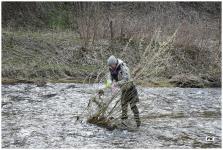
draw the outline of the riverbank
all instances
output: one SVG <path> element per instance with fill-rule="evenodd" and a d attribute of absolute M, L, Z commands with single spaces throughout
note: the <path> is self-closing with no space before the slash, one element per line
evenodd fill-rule
<path fill-rule="evenodd" d="M 2 84 L 5 85 L 14 85 L 22 83 L 33 84 L 40 85 L 38 84 L 42 83 L 42 85 L 47 84 L 45 83 L 98 83 L 92 80 L 89 82 L 89 80 L 79 79 L 73 79 L 75 78 L 68 79 L 64 78 L 56 80 L 48 79 L 50 80 L 35 79 L 31 80 L 19 79 L 15 79 L 3 78 L 2 80 Z M 150 81 L 148 82 L 140 81 L 136 81 L 136 84 L 145 87 L 174 87 L 175 85 L 167 81 L 154 82 Z"/>
<path fill-rule="evenodd" d="M 2 39 L 2 84 L 32 83 L 35 84 L 40 82 L 59 83 L 97 83 L 105 77 L 107 72 L 106 63 L 107 58 L 112 54 L 124 60 L 128 65 L 133 75 L 140 73 L 140 69 L 144 71 L 135 83 L 147 87 L 195 87 L 199 88 L 208 87 L 221 87 L 221 68 L 214 63 L 207 68 L 203 65 L 201 68 L 200 63 L 193 62 L 189 59 L 198 53 L 201 55 L 201 51 L 197 51 L 196 47 L 189 47 L 186 49 L 167 42 L 154 41 L 154 44 L 148 40 L 143 42 L 136 39 L 124 40 L 115 39 L 111 41 L 107 39 L 94 41 L 94 43 L 89 42 L 88 46 L 85 47 L 83 43 L 84 41 L 75 33 L 67 31 L 49 32 L 37 32 L 18 30 L 20 31 L 11 31 L 3 28 Z M 153 60 L 142 56 L 144 52 L 151 54 L 151 57 L 156 56 Z M 183 53 L 188 60 L 182 60 L 181 56 Z M 151 45 L 151 53 L 147 48 L 149 42 Z M 145 68 L 141 68 L 144 63 L 148 63 Z M 174 52 L 176 50 L 181 52 L 179 55 Z M 206 59 L 204 55 L 202 59 Z M 142 47 L 139 49 L 139 44 Z M 134 55 L 134 58 L 130 57 Z"/>
<path fill-rule="evenodd" d="M 186 81 L 185 79 L 184 83 L 182 80 L 175 80 L 171 79 L 169 80 L 165 79 L 167 80 L 151 81 L 147 81 L 139 80 L 135 81 L 135 84 L 144 87 L 173 87 L 192 88 L 204 88 L 217 87 L 221 87 L 221 83 L 207 81 L 207 80 L 200 81 L 190 80 Z M 23 83 L 34 84 L 38 86 L 43 86 L 48 83 L 84 83 L 82 84 L 91 83 L 99 83 L 92 79 L 91 80 L 74 78 L 69 78 L 53 79 L 49 79 L 45 80 L 41 79 L 34 79 L 30 80 L 22 79 L 15 79 L 3 78 L 2 80 L 2 84 L 5 85 L 13 85 Z"/>

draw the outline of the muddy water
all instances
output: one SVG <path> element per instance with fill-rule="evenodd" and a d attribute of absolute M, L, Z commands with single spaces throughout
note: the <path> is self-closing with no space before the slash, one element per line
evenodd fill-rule
<path fill-rule="evenodd" d="M 5 148 L 204 148 L 221 147 L 221 89 L 197 89 L 189 88 L 185 89 L 179 88 L 146 88 L 138 87 L 140 94 L 140 102 L 139 106 L 142 122 L 142 126 L 138 131 L 132 132 L 124 130 L 118 130 L 110 131 L 87 123 L 83 121 L 76 121 L 76 116 L 80 114 L 87 105 L 88 101 L 94 91 L 95 86 L 91 85 L 73 84 L 49 84 L 45 87 L 38 87 L 28 84 L 20 84 L 16 85 L 2 85 L 2 147 Z M 213 140 L 207 142 L 206 138 L 212 138 Z"/>

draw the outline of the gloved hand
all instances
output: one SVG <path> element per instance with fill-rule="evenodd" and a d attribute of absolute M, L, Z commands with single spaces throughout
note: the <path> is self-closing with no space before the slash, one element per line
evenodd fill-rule
<path fill-rule="evenodd" d="M 106 80 L 105 83 L 105 88 L 110 88 L 111 86 L 111 82 L 112 84 L 111 80 Z"/>

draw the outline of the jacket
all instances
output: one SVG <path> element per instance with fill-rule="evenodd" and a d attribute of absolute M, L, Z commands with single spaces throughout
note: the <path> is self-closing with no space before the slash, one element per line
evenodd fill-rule
<path fill-rule="evenodd" d="M 110 66 L 109 70 L 110 72 L 108 76 L 108 80 L 112 81 L 110 82 L 116 81 L 118 85 L 118 86 L 122 86 L 124 84 L 128 81 L 130 81 L 131 78 L 129 69 L 125 63 L 120 59 L 118 59 L 116 68 L 114 69 L 113 70 Z"/>

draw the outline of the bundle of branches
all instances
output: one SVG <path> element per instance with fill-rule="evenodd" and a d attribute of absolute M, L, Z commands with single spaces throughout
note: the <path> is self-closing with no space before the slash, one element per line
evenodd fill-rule
<path fill-rule="evenodd" d="M 117 104 L 118 104 L 120 100 L 119 95 L 120 95 L 120 91 L 115 92 L 117 93 L 112 94 L 110 90 L 112 89 L 102 89 L 98 91 L 96 95 L 92 96 L 90 99 L 87 107 L 88 111 L 87 118 L 88 116 L 87 122 L 90 123 L 95 124 L 99 126 L 104 127 L 110 130 L 112 130 L 116 128 L 115 123 L 114 125 L 115 118 L 118 118 L 117 113 L 120 113 L 116 110 Z M 114 104 L 115 101 L 115 106 Z M 116 114 L 115 112 L 116 111 Z"/>
<path fill-rule="evenodd" d="M 120 97 L 122 89 L 122 88 L 126 88 L 134 81 L 128 81 L 120 88 L 112 89 L 108 88 L 100 89 L 95 95 L 90 98 L 87 108 L 88 112 L 87 117 L 88 117 L 87 122 L 90 123 L 112 130 L 119 127 L 120 123 L 121 113 L 121 101 Z M 128 96 L 132 96 L 131 94 Z"/>

